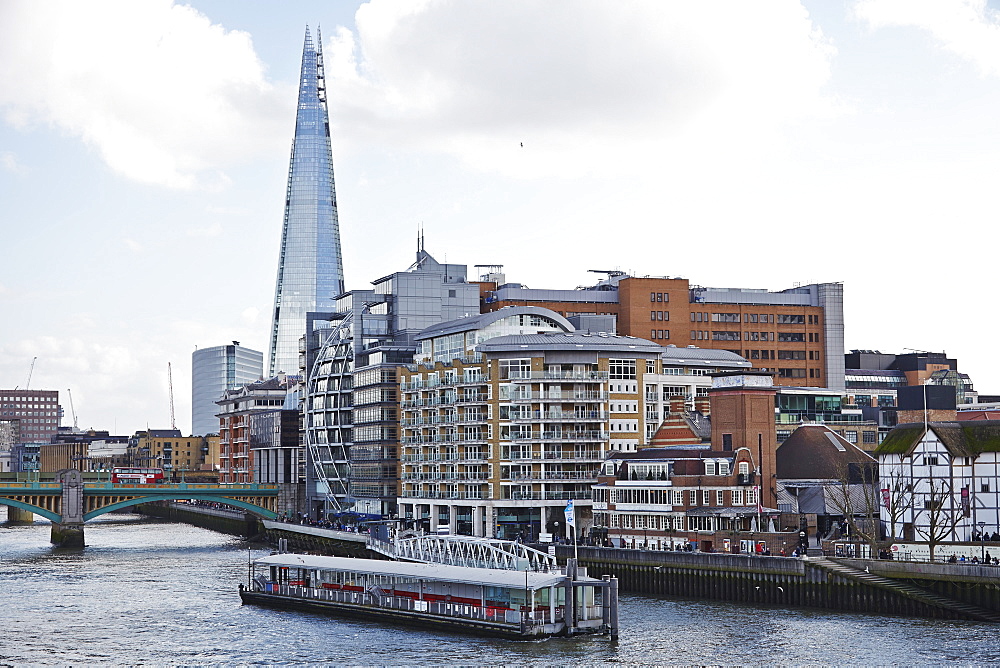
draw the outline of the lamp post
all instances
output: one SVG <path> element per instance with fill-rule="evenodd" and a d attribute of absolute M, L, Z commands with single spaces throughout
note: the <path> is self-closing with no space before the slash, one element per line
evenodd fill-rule
<path fill-rule="evenodd" d="M 980 528 L 981 555 L 981 563 L 985 563 L 985 538 L 983 534 L 985 528 L 986 522 L 982 521 L 977 523 Z"/>

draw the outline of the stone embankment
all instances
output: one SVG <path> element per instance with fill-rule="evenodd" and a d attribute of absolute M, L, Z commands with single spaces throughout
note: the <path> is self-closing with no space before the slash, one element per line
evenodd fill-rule
<path fill-rule="evenodd" d="M 705 598 L 755 604 L 791 606 L 931 618 L 976 620 L 1000 623 L 1000 568 L 821 558 L 797 558 L 580 547 L 579 560 L 592 576 L 613 575 L 618 577 L 622 592 Z M 561 561 L 573 556 L 572 546 L 558 546 L 556 555 Z"/>

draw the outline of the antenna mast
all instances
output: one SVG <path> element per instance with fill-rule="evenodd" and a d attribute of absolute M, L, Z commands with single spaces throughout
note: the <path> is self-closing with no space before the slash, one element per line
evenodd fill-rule
<path fill-rule="evenodd" d="M 172 372 L 171 363 L 168 361 L 168 377 L 169 395 L 170 409 L 171 429 L 176 429 L 173 388 L 172 379 Z"/>

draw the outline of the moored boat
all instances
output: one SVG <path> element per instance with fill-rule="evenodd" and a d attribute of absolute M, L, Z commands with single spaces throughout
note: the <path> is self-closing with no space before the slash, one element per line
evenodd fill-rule
<path fill-rule="evenodd" d="M 388 621 L 473 633 L 523 639 L 586 633 L 606 633 L 614 639 L 618 634 L 617 578 L 590 579 L 572 560 L 565 570 L 543 571 L 518 571 L 435 564 L 293 554 L 276 554 L 254 560 L 249 586 L 240 586 L 241 600 L 246 603 Z"/>

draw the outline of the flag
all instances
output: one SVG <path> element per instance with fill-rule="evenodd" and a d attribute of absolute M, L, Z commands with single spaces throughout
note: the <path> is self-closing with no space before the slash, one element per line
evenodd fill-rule
<path fill-rule="evenodd" d="M 575 526 L 575 514 L 573 502 L 572 500 L 569 500 L 564 510 L 567 526 Z"/>

